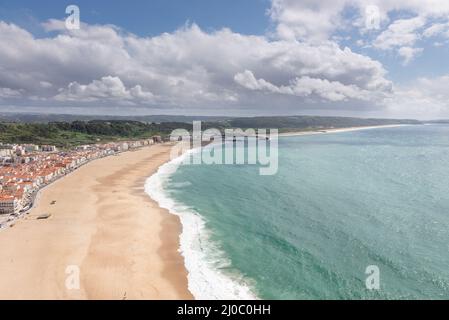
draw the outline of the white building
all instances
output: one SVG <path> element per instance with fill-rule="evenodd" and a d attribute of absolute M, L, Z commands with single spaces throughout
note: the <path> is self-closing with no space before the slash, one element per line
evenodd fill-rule
<path fill-rule="evenodd" d="M 29 153 L 31 153 L 39 151 L 39 147 L 37 145 L 31 144 L 27 144 L 23 146 L 25 151 Z"/>
<path fill-rule="evenodd" d="M 42 145 L 41 147 L 41 151 L 46 152 L 56 152 L 57 150 L 56 146 L 48 145 Z"/>

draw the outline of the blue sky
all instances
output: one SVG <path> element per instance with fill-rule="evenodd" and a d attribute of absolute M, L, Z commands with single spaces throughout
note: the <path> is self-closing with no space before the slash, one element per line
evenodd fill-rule
<path fill-rule="evenodd" d="M 82 8 L 82 21 L 91 24 L 114 24 L 130 32 L 143 36 L 154 36 L 164 32 L 171 32 L 182 26 L 188 21 L 196 23 L 206 30 L 214 30 L 226 27 L 230 28 L 234 31 L 245 34 L 264 34 L 271 24 L 265 12 L 270 8 L 270 0 L 252 0 L 248 1 L 234 0 L 190 0 L 186 1 L 174 0 L 157 0 L 145 1 L 141 0 L 119 1 L 98 0 L 64 1 L 53 0 L 33 1 L 15 0 L 17 1 L 0 1 L 0 19 L 14 22 L 32 31 L 36 31 L 40 22 L 53 18 L 65 19 L 65 8 L 71 4 L 75 4 Z"/>
<path fill-rule="evenodd" d="M 36 1 L 24 0 L 8 1 L 1 0 L 0 5 L 0 19 L 13 22 L 31 32 L 38 37 L 44 37 L 48 35 L 41 27 L 41 22 L 50 19 L 65 19 L 65 7 L 71 4 L 75 4 L 82 8 L 82 21 L 89 24 L 113 24 L 127 31 L 143 37 L 156 36 L 165 32 L 173 32 L 187 23 L 196 23 L 204 30 L 209 32 L 225 28 L 229 28 L 238 33 L 249 35 L 262 35 L 272 32 L 273 26 L 267 13 L 271 6 L 271 0 L 251 0 L 247 1 L 235 0 L 158 0 L 144 1 L 140 0 L 122 1 L 95 0 L 65 1 L 52 0 Z M 393 53 L 360 48 L 354 45 L 354 40 L 360 37 L 358 30 L 354 29 L 349 32 L 344 31 L 336 34 L 351 37 L 346 41 L 341 41 L 341 45 L 348 46 L 355 51 L 366 54 L 382 62 L 388 69 L 390 78 L 395 81 L 406 83 L 417 77 L 442 75 L 449 72 L 449 63 L 444 64 L 440 62 L 446 59 L 449 53 L 449 46 L 435 48 L 429 43 L 423 43 L 427 54 L 418 56 L 410 65 L 403 66 Z M 391 16 L 395 18 L 408 17 L 408 13 L 395 12 Z"/>
<path fill-rule="evenodd" d="M 323 1 L 301 0 L 234 0 L 74 1 L 19 1 L 0 1 L 0 76 L 0 111 L 91 112 L 135 113 L 268 115 L 273 114 L 308 114 L 431 118 L 449 117 L 449 95 L 446 91 L 449 75 L 449 2 L 445 0 L 434 0 L 433 7 L 417 0 L 329 0 Z M 70 3 L 80 7 L 82 25 L 78 31 L 65 28 L 65 9 Z M 368 9 L 375 5 L 379 28 L 367 29 Z"/>

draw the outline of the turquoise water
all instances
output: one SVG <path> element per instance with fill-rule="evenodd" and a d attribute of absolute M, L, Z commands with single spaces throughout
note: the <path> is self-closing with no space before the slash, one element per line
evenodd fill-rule
<path fill-rule="evenodd" d="M 224 266 L 216 265 L 221 274 L 249 283 L 255 295 L 263 299 L 449 299 L 449 126 L 434 125 L 367 130 L 332 134 L 279 138 L 279 170 L 276 176 L 260 176 L 257 166 L 183 165 L 170 178 L 165 190 L 173 199 L 200 215 L 208 232 L 208 240 L 228 263 Z M 380 290 L 368 291 L 365 285 L 366 271 L 368 265 L 377 265 L 380 271 Z"/>

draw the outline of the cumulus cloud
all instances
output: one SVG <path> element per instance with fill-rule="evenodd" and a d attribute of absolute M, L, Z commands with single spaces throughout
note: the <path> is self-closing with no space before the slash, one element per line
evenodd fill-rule
<path fill-rule="evenodd" d="M 263 79 L 257 79 L 251 71 L 247 70 L 246 71 L 235 75 L 234 80 L 239 84 L 247 89 L 302 97 L 308 97 L 312 96 L 321 98 L 330 101 L 343 101 L 351 99 L 367 100 L 369 99 L 369 95 L 368 91 L 359 89 L 356 85 L 345 85 L 337 81 L 330 81 L 326 79 L 318 79 L 305 76 L 291 80 L 289 85 L 277 86 Z"/>
<path fill-rule="evenodd" d="M 348 1 L 344 0 L 323 1 L 307 0 L 302 1 L 290 0 L 273 0 L 271 8 L 269 12 L 271 18 L 277 25 L 276 31 L 281 38 L 286 39 L 308 39 L 323 40 L 328 39 L 329 35 L 339 27 L 343 22 L 341 14 Z"/>
<path fill-rule="evenodd" d="M 400 10 L 414 14 L 424 18 L 448 18 L 449 10 L 449 2 L 445 0 L 430 0 L 426 1 L 418 0 L 341 0 L 325 1 L 303 0 L 299 1 L 295 0 L 272 0 L 272 5 L 269 13 L 271 18 L 276 24 L 278 32 L 280 36 L 308 39 L 316 37 L 322 39 L 328 39 L 335 31 L 354 24 L 361 27 L 365 24 L 363 20 L 351 21 L 347 21 L 348 15 L 348 11 L 352 10 L 357 12 L 357 16 L 350 15 L 350 19 L 359 18 L 366 18 L 366 8 L 374 6 L 378 8 L 380 21 L 382 23 L 387 23 L 390 19 L 389 14 Z"/>
<path fill-rule="evenodd" d="M 377 34 L 372 43 L 367 43 L 366 39 L 359 39 L 354 42 L 367 47 L 373 47 L 379 50 L 387 50 L 396 52 L 398 56 L 404 59 L 404 64 L 410 63 L 414 57 L 424 49 L 415 47 L 415 43 L 425 36 L 427 37 L 447 31 L 446 26 L 449 22 L 449 2 L 445 0 L 431 0 L 427 1 L 415 0 L 345 0 L 323 1 L 303 0 L 299 1 L 293 0 L 273 0 L 270 12 L 270 17 L 276 25 L 276 32 L 278 37 L 286 39 L 297 39 L 303 41 L 334 39 L 345 39 L 337 32 L 348 32 L 355 28 L 364 36 L 368 33 Z M 375 19 L 378 26 L 372 30 L 366 28 L 367 19 Z M 367 15 L 367 8 L 374 8 L 375 18 Z M 396 18 L 399 11 L 410 16 L 409 18 Z"/>
<path fill-rule="evenodd" d="M 141 86 L 137 84 L 134 88 L 127 89 L 119 77 L 106 76 L 101 78 L 100 80 L 95 80 L 85 86 L 76 82 L 71 82 L 66 89 L 60 89 L 60 91 L 54 98 L 59 101 L 77 101 L 86 102 L 111 100 L 116 101 L 129 102 L 133 101 L 138 102 L 151 102 L 155 96 L 151 92 L 143 91 Z"/>
<path fill-rule="evenodd" d="M 329 102 L 364 98 L 391 92 L 391 82 L 386 79 L 386 72 L 381 63 L 370 58 L 353 52 L 348 48 L 341 48 L 334 42 L 324 41 L 319 44 L 243 35 L 224 29 L 209 33 L 205 32 L 195 25 L 188 25 L 176 31 L 149 38 L 129 34 L 114 26 L 83 25 L 80 30 L 66 31 L 58 21 L 52 20 L 45 24 L 46 29 L 57 33 L 53 36 L 39 39 L 15 25 L 0 22 L 0 58 L 0 84 L 13 90 L 22 90 L 25 98 L 61 105 L 62 102 L 85 105 L 93 101 L 98 102 L 141 105 L 147 107 L 155 106 L 178 107 L 223 108 L 234 106 L 269 108 L 276 104 L 279 93 L 291 96 L 287 106 L 303 106 L 315 98 Z M 236 81 L 236 75 L 245 75 L 245 70 L 250 70 L 264 79 L 271 90 L 250 90 Z M 269 100 L 265 97 L 268 92 L 272 95 Z"/>
<path fill-rule="evenodd" d="M 384 31 L 377 37 L 374 43 L 374 47 L 385 50 L 396 48 L 398 47 L 413 46 L 419 38 L 417 31 L 424 26 L 426 22 L 424 18 L 418 16 L 413 18 L 407 19 L 399 19 L 394 22 Z"/>
<path fill-rule="evenodd" d="M 357 43 L 372 50 L 391 51 L 407 65 L 424 52 L 420 40 L 445 35 L 449 28 L 449 0 L 340 0 L 326 1 L 304 0 L 273 0 L 269 15 L 275 26 L 275 32 L 262 36 L 243 35 L 225 28 L 207 33 L 195 24 L 185 26 L 174 32 L 151 37 L 143 37 L 131 34 L 113 25 L 94 25 L 82 24 L 80 30 L 66 30 L 63 21 L 50 20 L 43 23 L 43 28 L 49 32 L 46 37 L 37 37 L 17 25 L 0 21 L 0 97 L 2 101 L 15 100 L 26 104 L 39 103 L 46 106 L 88 107 L 92 105 L 121 106 L 130 105 L 147 108 L 194 108 L 198 110 L 213 110 L 219 114 L 229 109 L 250 108 L 256 113 L 261 109 L 270 110 L 282 108 L 292 110 L 328 108 L 371 109 L 388 108 L 389 104 L 398 106 L 408 88 L 394 85 L 388 78 L 387 72 L 381 63 L 342 44 L 347 38 L 335 35 L 339 31 L 352 31 L 355 26 L 363 32 L 366 5 L 378 5 L 382 25 Z M 400 18 L 392 14 L 400 11 L 408 13 Z M 430 89 L 422 93 L 422 97 L 429 97 Z M 440 102 L 437 106 L 446 106 L 446 102 Z"/>
<path fill-rule="evenodd" d="M 263 79 L 256 79 L 254 75 L 251 71 L 247 70 L 246 69 L 243 73 L 239 73 L 234 76 L 234 80 L 239 84 L 244 87 L 251 90 L 262 90 L 260 91 L 268 90 L 266 91 L 281 93 L 281 92 L 280 88 L 270 83 Z"/>
<path fill-rule="evenodd" d="M 403 64 L 406 65 L 410 63 L 415 57 L 422 53 L 423 49 L 414 47 L 416 43 L 421 37 L 421 29 L 425 26 L 426 22 L 425 18 L 419 16 L 407 19 L 399 19 L 394 22 L 376 38 L 373 44 L 375 48 L 383 50 L 396 50 L 399 56 L 403 58 Z"/>

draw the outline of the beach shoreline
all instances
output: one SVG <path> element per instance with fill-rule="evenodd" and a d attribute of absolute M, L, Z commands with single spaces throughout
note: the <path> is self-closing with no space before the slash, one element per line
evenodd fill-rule
<path fill-rule="evenodd" d="M 392 128 L 407 126 L 409 126 L 409 124 L 392 124 L 394 125 L 390 125 L 368 126 L 354 127 L 340 128 L 328 129 L 308 131 L 288 132 L 283 133 L 279 133 L 280 138 L 281 137 L 300 136 L 309 135 L 326 134 L 337 133 L 357 131 L 373 129 Z"/>
<path fill-rule="evenodd" d="M 158 202 L 149 195 L 145 189 L 147 181 L 165 164 L 170 162 L 171 144 L 161 144 L 94 160 L 42 189 L 36 197 L 36 203 L 25 218 L 17 220 L 12 228 L 4 229 L 0 232 L 0 299 L 194 299 L 189 289 L 188 272 L 181 251 L 180 239 L 183 227 L 180 217 L 159 206 Z M 282 137 L 333 133 L 382 128 L 398 127 L 403 125 L 377 126 L 345 128 L 279 134 Z M 79 267 L 80 289 L 67 289 L 66 282 L 68 275 L 67 268 L 72 266 Z M 50 214 L 49 219 L 37 220 L 43 214 Z"/>
<path fill-rule="evenodd" d="M 188 289 L 187 274 L 183 259 L 179 252 L 179 236 L 182 228 L 179 218 L 160 208 L 144 191 L 145 180 L 157 171 L 160 166 L 170 160 L 171 145 L 155 145 L 134 151 L 95 160 L 41 190 L 34 206 L 26 217 L 16 221 L 14 227 L 0 231 L 0 299 L 193 299 Z M 71 288 L 70 279 L 79 272 L 79 288 Z M 43 214 L 52 214 L 48 219 L 40 220 L 36 218 Z"/>

